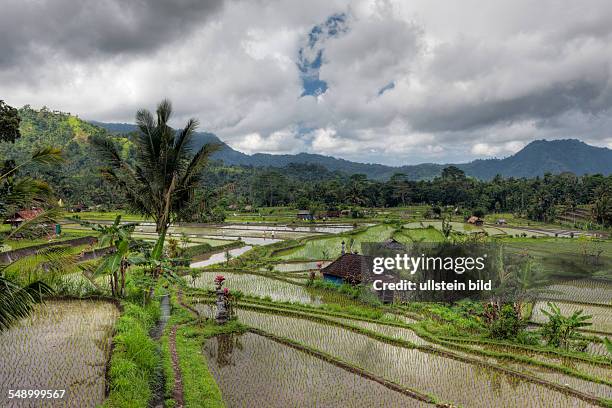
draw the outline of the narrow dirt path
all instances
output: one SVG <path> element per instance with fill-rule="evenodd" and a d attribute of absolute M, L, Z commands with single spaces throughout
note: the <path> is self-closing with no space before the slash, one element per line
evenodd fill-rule
<path fill-rule="evenodd" d="M 168 295 L 164 295 L 161 299 L 160 303 L 161 315 L 156 325 L 151 330 L 149 334 L 151 338 L 158 342 L 161 337 L 170 317 L 171 309 Z M 164 408 L 164 398 L 165 378 L 163 370 L 159 370 L 155 379 L 155 383 L 152 398 L 149 404 L 149 407 L 154 408 Z"/>
<path fill-rule="evenodd" d="M 184 405 L 183 387 L 182 378 L 179 362 L 179 357 L 176 348 L 176 339 L 177 325 L 174 325 L 171 330 L 169 338 L 169 348 L 171 355 L 173 371 L 174 371 L 174 387 L 172 393 L 174 401 L 175 400 L 177 408 L 182 408 Z"/>

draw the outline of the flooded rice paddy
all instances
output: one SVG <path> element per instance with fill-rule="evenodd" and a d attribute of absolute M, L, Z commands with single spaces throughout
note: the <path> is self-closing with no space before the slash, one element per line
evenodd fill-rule
<path fill-rule="evenodd" d="M 279 231 L 315 233 L 329 233 L 333 234 L 337 233 L 346 232 L 352 230 L 353 226 L 346 224 L 333 224 L 310 226 L 275 225 L 254 225 L 232 224 L 230 225 L 225 225 L 220 228 L 228 229 L 245 230 L 268 231 Z"/>
<path fill-rule="evenodd" d="M 42 406 L 40 399 L 20 400 L 7 400 L 7 389 L 41 389 L 66 390 L 63 400 L 53 400 L 53 406 L 74 407 L 97 406 L 103 402 L 105 397 L 105 368 L 109 357 L 114 323 L 119 315 L 117 308 L 110 303 L 95 301 L 50 301 L 39 307 L 31 317 L 22 320 L 15 326 L 0 334 L 0 389 L 4 390 L 0 395 L 0 407 L 19 407 Z"/>
<path fill-rule="evenodd" d="M 309 259 L 313 260 L 320 259 L 335 259 L 341 254 L 343 241 L 348 249 L 361 253 L 361 243 L 372 242 L 382 242 L 390 238 L 394 231 L 394 227 L 387 225 L 376 225 L 350 237 L 340 236 L 309 240 L 300 246 L 283 252 L 279 254 L 280 258 L 288 260 L 295 259 Z M 353 244 L 352 248 L 348 248 L 351 238 L 353 239 Z"/>
<path fill-rule="evenodd" d="M 591 405 L 579 399 L 483 366 L 466 363 L 438 355 L 386 344 L 368 337 L 341 328 L 296 318 L 272 315 L 239 309 L 238 314 L 240 321 L 246 324 L 277 335 L 282 336 L 328 353 L 375 374 L 409 387 L 434 395 L 442 400 L 471 407 L 511 406 L 548 407 L 554 406 L 581 407 Z"/>
<path fill-rule="evenodd" d="M 549 286 L 545 288 L 551 293 L 545 293 L 544 296 L 549 299 L 579 302 L 594 303 L 603 305 L 612 306 L 612 281 L 591 279 L 576 279 Z"/>
<path fill-rule="evenodd" d="M 286 302 L 296 302 L 313 305 L 321 305 L 325 303 L 352 304 L 349 299 L 336 293 L 308 288 L 295 284 L 258 275 L 245 274 L 225 272 L 203 272 L 191 286 L 199 288 L 213 289 L 215 276 L 222 274 L 226 279 L 225 286 L 231 290 L 238 290 L 247 295 L 262 297 L 270 297 L 273 301 Z"/>
<path fill-rule="evenodd" d="M 297 407 L 406 407 L 418 407 L 427 405 L 339 367 L 303 352 L 278 343 L 270 339 L 251 333 L 240 335 L 224 335 L 208 340 L 204 347 L 204 353 L 208 359 L 208 365 L 222 392 L 227 407 L 243 407 L 252 406 L 274 408 Z"/>
<path fill-rule="evenodd" d="M 190 266 L 192 268 L 199 268 L 220 263 L 227 261 L 226 251 L 220 251 L 220 252 L 212 254 L 209 258 L 191 263 Z M 228 251 L 232 259 L 233 258 L 239 256 L 251 249 L 252 247 L 248 245 L 242 247 L 231 249 Z"/>

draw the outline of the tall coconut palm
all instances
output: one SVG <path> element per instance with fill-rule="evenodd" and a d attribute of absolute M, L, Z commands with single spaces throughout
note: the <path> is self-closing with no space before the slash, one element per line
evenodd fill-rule
<path fill-rule="evenodd" d="M 202 171 L 206 165 L 211 154 L 218 149 L 219 145 L 207 144 L 193 154 L 192 149 L 192 141 L 198 122 L 194 119 L 189 120 L 183 129 L 175 131 L 168 124 L 172 114 L 172 104 L 167 100 L 163 100 L 158 106 L 155 115 L 146 110 L 139 110 L 135 116 L 139 132 L 132 140 L 135 146 L 136 156 L 134 163 L 129 163 L 111 139 L 103 137 L 92 137 L 92 143 L 108 166 L 102 170 L 104 176 L 124 192 L 131 209 L 135 212 L 153 219 L 156 224 L 156 231 L 162 240 L 172 221 L 184 219 L 192 213 L 196 203 L 194 192 L 202 181 Z"/>

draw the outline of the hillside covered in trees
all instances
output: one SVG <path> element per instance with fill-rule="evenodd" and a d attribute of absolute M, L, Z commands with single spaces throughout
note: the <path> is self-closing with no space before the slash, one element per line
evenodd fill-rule
<path fill-rule="evenodd" d="M 485 211 L 501 211 L 521 213 L 535 220 L 553 220 L 560 207 L 572 209 L 579 205 L 591 205 L 600 212 L 599 221 L 609 225 L 609 213 L 612 206 L 612 177 L 598 174 L 579 176 L 569 172 L 532 178 L 507 178 L 493 175 L 488 182 L 469 176 L 471 168 L 486 168 L 493 172 L 493 160 L 479 161 L 460 166 L 441 166 L 440 176 L 419 180 L 398 170 L 385 181 L 370 178 L 365 174 L 332 170 L 320 163 L 289 162 L 280 168 L 275 166 L 229 165 L 217 158 L 206 170 L 203 189 L 199 192 L 205 205 L 201 210 L 208 214 L 216 207 L 219 211 L 232 205 L 273 206 L 286 205 L 317 210 L 354 207 L 387 207 L 418 203 L 454 206 Z M 103 182 L 99 170 L 101 166 L 91 148 L 89 139 L 94 136 L 113 138 L 121 147 L 123 155 L 128 159 L 134 155 L 129 125 L 105 129 L 70 115 L 45 109 L 37 111 L 26 106 L 19 110 L 22 137 L 14 143 L 2 146 L 2 154 L 18 162 L 36 148 L 50 145 L 62 147 L 66 160 L 63 165 L 50 168 L 29 170 L 55 186 L 57 196 L 68 205 L 82 204 L 110 209 L 121 207 L 121 195 Z M 592 170 L 597 170 L 606 160 L 607 149 L 596 148 L 577 141 L 542 142 L 536 141 L 514 156 L 500 161 L 504 166 L 525 172 L 542 162 L 552 163 L 560 171 L 565 168 L 552 158 L 562 155 L 570 159 L 573 153 L 563 149 L 562 145 L 569 143 L 577 148 L 593 151 L 583 158 L 576 157 L 577 161 L 590 161 Z M 200 133 L 195 145 L 216 141 L 213 135 Z M 204 221 L 207 217 L 195 214 L 194 218 Z M 220 151 L 231 149 L 225 145 Z"/>

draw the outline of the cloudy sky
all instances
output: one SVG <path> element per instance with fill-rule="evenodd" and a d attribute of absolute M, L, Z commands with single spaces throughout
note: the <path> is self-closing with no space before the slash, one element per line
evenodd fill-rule
<path fill-rule="evenodd" d="M 244 152 L 293 153 L 305 151 L 360 161 L 399 165 L 426 162 L 459 162 L 479 158 L 508 156 L 535 139 L 579 138 L 591 144 L 612 147 L 612 4 L 608 1 L 445 0 L 349 1 L 331 0 L 287 1 L 117 0 L 2 0 L 0 19 L 0 98 L 14 106 L 50 107 L 100 121 L 132 122 L 136 108 L 151 107 L 164 96 L 174 101 L 177 125 L 191 116 L 201 120 L 201 130 L 212 131 L 231 146 Z"/>

